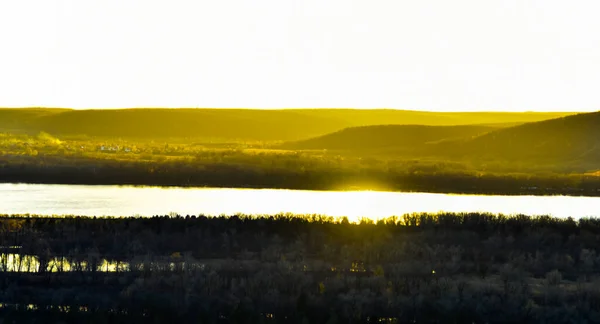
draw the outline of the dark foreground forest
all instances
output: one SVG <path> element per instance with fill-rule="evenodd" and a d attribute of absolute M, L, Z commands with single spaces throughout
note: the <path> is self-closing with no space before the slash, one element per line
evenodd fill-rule
<path fill-rule="evenodd" d="M 365 220 L 358 224 L 326 217 L 285 215 L 254 217 L 240 215 L 228 217 L 167 216 L 148 218 L 108 218 L 0 216 L 0 317 L 7 323 L 39 322 L 256 323 L 458 323 L 594 323 L 600 320 L 600 219 L 559 219 L 548 217 L 508 216 L 471 213 L 467 214 L 417 214 L 390 218 L 376 222 Z"/>

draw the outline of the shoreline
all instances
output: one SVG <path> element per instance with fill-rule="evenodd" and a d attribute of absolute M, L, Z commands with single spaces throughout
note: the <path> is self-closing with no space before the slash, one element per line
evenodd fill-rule
<path fill-rule="evenodd" d="M 222 189 L 275 190 L 323 191 L 328 192 L 334 191 L 343 192 L 366 191 L 400 193 L 423 193 L 453 195 L 471 195 L 494 196 L 552 196 L 575 197 L 600 197 L 600 189 L 593 190 L 575 189 L 577 188 L 555 190 L 553 189 L 527 189 L 523 188 L 518 190 L 497 190 L 481 188 L 477 188 L 469 190 L 461 189 L 453 190 L 450 188 L 439 189 L 423 187 L 418 187 L 395 189 L 388 187 L 382 188 L 366 186 L 332 187 L 328 188 L 321 186 L 300 185 L 278 186 L 244 184 L 244 183 L 221 185 L 213 183 L 187 183 L 141 182 L 94 181 L 20 181 L 19 181 L 0 179 L 0 184 L 50 185 L 81 186 L 109 186 L 143 188 L 160 188 L 167 189 L 171 188 L 190 189 Z"/>

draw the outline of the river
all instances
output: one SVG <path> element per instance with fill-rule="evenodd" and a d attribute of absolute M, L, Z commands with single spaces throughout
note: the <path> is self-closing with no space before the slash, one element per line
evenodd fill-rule
<path fill-rule="evenodd" d="M 0 214 L 80 215 L 85 216 L 141 216 L 164 215 L 173 213 L 195 215 L 202 214 L 206 215 L 259 214 L 291 213 L 298 214 L 323 214 L 333 216 L 348 216 L 351 221 L 366 217 L 373 219 L 415 212 L 485 212 L 509 214 L 544 215 L 579 218 L 589 216 L 600 217 L 600 197 L 548 196 L 515 196 L 469 195 L 365 191 L 323 191 L 260 189 L 182 188 L 143 187 L 100 185 L 96 186 L 82 185 L 10 184 L 0 184 Z"/>

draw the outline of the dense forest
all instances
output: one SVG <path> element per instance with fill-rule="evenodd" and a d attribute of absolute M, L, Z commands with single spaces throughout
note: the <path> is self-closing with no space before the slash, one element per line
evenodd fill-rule
<path fill-rule="evenodd" d="M 158 216 L 150 218 L 113 218 L 0 216 L 0 316 L 7 322 L 59 321 L 88 322 L 118 322 L 287 323 L 508 323 L 544 322 L 549 323 L 598 322 L 600 318 L 600 219 L 559 219 L 548 217 L 510 216 L 471 213 L 467 214 L 413 214 L 373 221 L 364 219 L 359 223 L 317 215 L 294 215 L 209 217 L 184 215 Z"/>

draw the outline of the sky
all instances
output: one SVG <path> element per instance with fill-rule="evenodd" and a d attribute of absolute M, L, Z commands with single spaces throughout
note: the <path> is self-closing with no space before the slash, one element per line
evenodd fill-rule
<path fill-rule="evenodd" d="M 0 107 L 35 106 L 85 108 L 144 107 L 207 107 L 294 108 L 305 107 L 388 108 L 447 111 L 600 111 L 600 98 L 597 94 L 600 83 L 600 1 L 528 0 L 297 0 L 161 0 L 17 0 L 0 0 Z"/>

